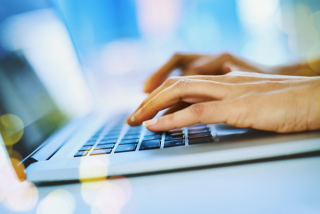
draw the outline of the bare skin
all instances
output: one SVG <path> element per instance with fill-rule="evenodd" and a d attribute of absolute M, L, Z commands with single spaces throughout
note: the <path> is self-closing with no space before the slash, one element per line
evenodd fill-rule
<path fill-rule="evenodd" d="M 145 86 L 145 92 L 151 92 L 149 96 L 127 120 L 129 125 L 139 125 L 143 123 L 150 131 L 163 131 L 199 123 L 212 124 L 221 122 L 241 128 L 248 127 L 264 130 L 284 133 L 320 129 L 320 77 L 309 77 L 287 76 L 294 73 L 306 64 L 278 67 L 269 67 L 253 63 L 227 54 L 213 56 L 191 55 L 176 56 L 149 78 Z M 184 77 L 167 78 L 171 71 L 176 68 L 182 68 Z M 166 108 L 170 108 L 165 116 L 151 120 L 158 112 Z M 236 70 L 253 71 L 251 72 L 231 71 Z M 278 73 L 287 75 L 270 75 Z"/>

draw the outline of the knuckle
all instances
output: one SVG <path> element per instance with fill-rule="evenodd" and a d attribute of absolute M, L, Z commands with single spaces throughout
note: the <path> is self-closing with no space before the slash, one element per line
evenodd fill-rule
<path fill-rule="evenodd" d="M 171 77 L 167 79 L 165 83 L 166 86 L 168 86 L 172 85 L 177 82 L 182 78 L 179 77 Z"/>
<path fill-rule="evenodd" d="M 202 116 L 200 115 L 202 115 L 204 111 L 204 107 L 203 104 L 195 104 L 191 106 L 189 107 L 191 108 L 189 108 L 192 115 L 193 115 L 198 118 Z"/>
<path fill-rule="evenodd" d="M 190 87 L 191 81 L 192 80 L 186 79 L 180 79 L 180 80 L 176 82 L 175 87 L 176 87 L 178 91 L 183 92 L 184 92 Z"/>

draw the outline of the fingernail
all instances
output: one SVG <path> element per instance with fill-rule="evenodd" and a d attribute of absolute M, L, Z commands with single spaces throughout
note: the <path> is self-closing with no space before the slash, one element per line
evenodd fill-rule
<path fill-rule="evenodd" d="M 158 119 L 154 119 L 152 120 L 151 120 L 143 122 L 143 124 L 141 124 L 145 127 L 148 127 L 153 125 L 157 123 L 158 121 Z"/>
<path fill-rule="evenodd" d="M 131 121 L 134 122 L 136 118 L 140 115 L 141 111 L 141 109 L 140 109 L 131 117 Z"/>

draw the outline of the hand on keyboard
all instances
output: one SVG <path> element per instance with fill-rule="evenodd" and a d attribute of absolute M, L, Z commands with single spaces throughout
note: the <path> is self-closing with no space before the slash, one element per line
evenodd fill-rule
<path fill-rule="evenodd" d="M 277 75 L 272 75 L 244 72 L 231 72 L 227 74 L 219 76 L 199 76 L 177 77 L 171 78 L 151 93 L 132 116 L 127 119 L 127 123 L 134 126 L 142 124 L 152 131 L 161 131 L 170 130 L 175 128 L 184 127 L 199 123 L 207 124 L 224 123 L 241 128 L 248 127 L 263 130 L 281 132 L 291 132 L 320 129 L 320 77 L 300 77 Z M 181 101 L 191 104 L 191 106 L 156 119 L 150 120 L 160 111 L 176 104 Z"/>

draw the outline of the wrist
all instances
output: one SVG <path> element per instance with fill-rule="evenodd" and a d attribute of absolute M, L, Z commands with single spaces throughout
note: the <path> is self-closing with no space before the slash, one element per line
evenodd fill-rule
<path fill-rule="evenodd" d="M 309 101 L 309 110 L 308 116 L 309 116 L 307 120 L 308 125 L 307 126 L 309 130 L 311 130 L 320 129 L 320 77 L 312 77 L 312 82 L 309 92 L 310 96 L 311 94 Z"/>
<path fill-rule="evenodd" d="M 292 64 L 290 65 L 284 65 L 273 67 L 270 68 L 270 74 L 287 75 L 296 75 L 297 72 L 301 69 L 301 65 L 299 64 Z"/>
<path fill-rule="evenodd" d="M 276 71 L 278 75 L 279 74 L 286 75 L 303 76 L 319 76 L 319 74 L 313 70 L 310 66 L 308 62 L 301 62 L 301 63 L 289 65 L 281 66 L 278 67 Z"/>

